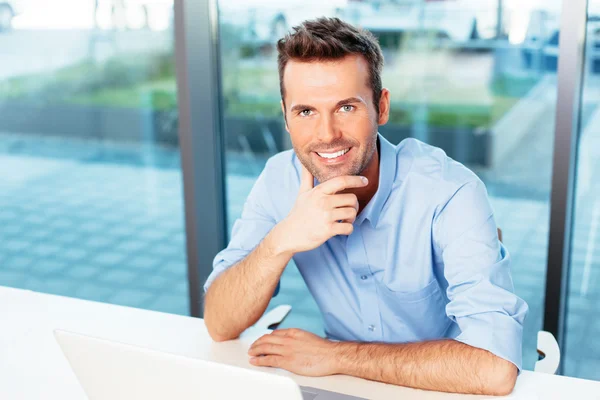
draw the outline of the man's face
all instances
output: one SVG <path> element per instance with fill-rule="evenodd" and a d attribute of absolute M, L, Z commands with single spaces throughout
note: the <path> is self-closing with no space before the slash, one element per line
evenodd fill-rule
<path fill-rule="evenodd" d="M 286 128 L 289 132 L 294 149 L 302 164 L 321 182 L 343 175 L 358 175 L 363 172 L 371 160 L 376 149 L 378 125 L 386 123 L 389 109 L 389 93 L 384 88 L 380 102 L 381 112 L 377 114 L 369 81 L 369 67 L 367 62 L 362 56 L 354 55 L 335 61 L 301 62 L 290 60 L 284 69 L 285 104 Z"/>

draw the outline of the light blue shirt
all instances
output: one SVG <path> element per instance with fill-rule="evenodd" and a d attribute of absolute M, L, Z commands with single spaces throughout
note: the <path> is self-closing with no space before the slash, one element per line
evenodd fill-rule
<path fill-rule="evenodd" d="M 513 363 L 521 370 L 523 322 L 528 310 L 527 304 L 515 294 L 510 269 L 510 255 L 498 239 L 496 224 L 485 186 L 473 172 L 451 159 L 442 150 L 408 138 L 395 147 L 379 134 L 380 170 L 378 191 L 356 219 L 351 236 L 335 236 L 314 250 L 296 254 L 293 258 L 310 291 L 323 314 L 326 334 L 329 338 L 347 341 L 401 343 L 449 338 L 486 350 Z M 236 221 L 229 246 L 215 257 L 213 271 L 205 285 L 205 291 L 218 275 L 247 256 L 276 224 L 288 215 L 295 202 L 299 188 L 301 172 L 300 163 L 294 152 L 290 150 L 277 154 L 269 160 L 246 201 L 241 218 Z"/>

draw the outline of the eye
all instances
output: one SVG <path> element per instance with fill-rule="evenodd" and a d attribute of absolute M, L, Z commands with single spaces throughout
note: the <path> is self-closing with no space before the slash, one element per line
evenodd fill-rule
<path fill-rule="evenodd" d="M 355 107 L 351 105 L 345 105 L 340 108 L 341 111 L 346 113 L 349 112 L 353 111 Z"/>
<path fill-rule="evenodd" d="M 301 111 L 300 111 L 299 115 L 305 117 L 310 116 L 312 111 L 308 109 L 306 109 Z"/>

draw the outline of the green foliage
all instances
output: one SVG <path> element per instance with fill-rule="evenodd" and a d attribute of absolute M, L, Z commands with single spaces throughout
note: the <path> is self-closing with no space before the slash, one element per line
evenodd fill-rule
<path fill-rule="evenodd" d="M 492 93 L 498 96 L 516 97 L 519 98 L 524 97 L 539 81 L 539 77 L 531 76 L 522 76 L 502 75 L 493 81 L 491 87 Z"/>
<path fill-rule="evenodd" d="M 103 63 L 88 60 L 49 73 L 28 75 L 0 82 L 0 101 L 14 99 L 45 104 L 71 104 L 115 107 L 148 108 L 158 110 L 168 110 L 177 108 L 177 97 L 174 56 L 171 51 L 160 54 L 125 55 L 112 58 Z M 537 82 L 536 78 L 503 75 L 494 80 L 490 86 L 495 99 L 491 105 L 428 104 L 424 105 L 400 101 L 392 104 L 389 123 L 403 125 L 423 123 L 433 127 L 458 128 L 487 128 L 504 115 L 521 97 L 525 96 Z M 257 66 L 241 68 L 228 68 L 228 75 L 223 77 L 223 101 L 226 116 L 240 117 L 261 115 L 266 118 L 277 118 L 281 117 L 276 69 Z M 223 31 L 224 38 L 230 45 L 224 49 L 231 49 L 238 45 L 236 32 Z M 223 50 L 222 56 L 230 62 L 236 62 L 234 53 Z"/>
<path fill-rule="evenodd" d="M 489 107 L 482 106 L 456 105 L 426 105 L 399 103 L 391 104 L 390 123 L 402 125 L 412 125 L 416 123 L 423 123 L 429 126 L 436 127 L 477 128 L 486 127 L 490 125 L 491 121 L 491 111 Z"/>
<path fill-rule="evenodd" d="M 51 72 L 13 78 L 0 83 L 0 100 L 16 99 L 45 104 L 70 103 L 130 107 L 172 108 L 176 106 L 175 69 L 173 52 L 161 54 L 145 54 L 114 57 L 103 63 L 99 63 L 89 60 Z M 163 87 L 155 88 L 155 83 L 163 83 Z"/>

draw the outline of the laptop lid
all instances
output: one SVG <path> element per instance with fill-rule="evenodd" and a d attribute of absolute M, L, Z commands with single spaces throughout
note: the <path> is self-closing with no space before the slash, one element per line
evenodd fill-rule
<path fill-rule="evenodd" d="M 302 400 L 302 394 L 297 384 L 290 378 L 197 359 L 190 358 L 60 330 L 55 330 L 54 335 L 82 387 L 90 400 L 117 400 L 144 399 L 148 400 L 171 399 L 193 400 L 206 399 L 246 399 L 277 400 L 283 399 Z"/>

